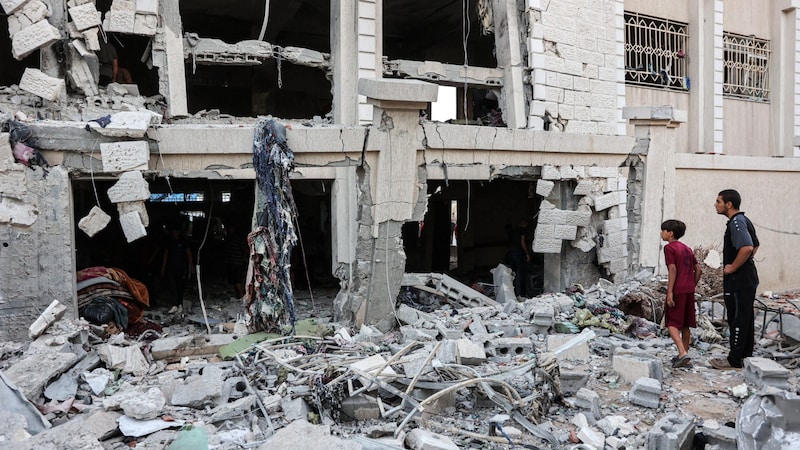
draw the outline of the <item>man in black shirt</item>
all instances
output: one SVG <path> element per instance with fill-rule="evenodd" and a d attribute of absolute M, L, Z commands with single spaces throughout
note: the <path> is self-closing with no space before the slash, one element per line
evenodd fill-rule
<path fill-rule="evenodd" d="M 730 351 L 727 358 L 714 358 L 709 361 L 713 368 L 723 370 L 734 369 L 743 367 L 743 359 L 753 355 L 754 341 L 754 304 L 756 291 L 759 281 L 753 258 L 759 247 L 759 241 L 752 223 L 739 209 L 742 198 L 737 191 L 729 189 L 719 192 L 715 205 L 717 213 L 728 217 L 723 247 L 723 286 L 730 336 Z"/>

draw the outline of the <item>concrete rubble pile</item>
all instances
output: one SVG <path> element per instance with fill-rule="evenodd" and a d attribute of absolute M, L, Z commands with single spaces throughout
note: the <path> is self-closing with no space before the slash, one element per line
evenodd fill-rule
<path fill-rule="evenodd" d="M 693 367 L 672 370 L 673 344 L 650 319 L 620 312 L 621 300 L 634 293 L 643 301 L 659 292 L 660 280 L 649 275 L 615 285 L 604 280 L 586 289 L 575 285 L 565 293 L 548 293 L 528 300 L 499 295 L 493 299 L 444 274 L 406 274 L 396 310 L 397 328 L 385 334 L 370 326 L 350 330 L 322 317 L 298 321 L 295 336 L 248 332 L 232 320 L 241 305 L 209 304 L 214 334 L 205 334 L 205 324 L 190 310 L 176 315 L 156 309 L 146 314 L 164 325 L 164 334 L 149 334 L 137 341 L 122 334 L 106 336 L 103 329 L 79 319 L 60 318 L 65 308 L 56 301 L 31 328 L 32 343 L 5 342 L 0 345 L 0 418 L 0 448 L 216 448 L 296 448 L 433 449 L 526 447 L 592 449 L 645 448 L 661 449 L 688 448 L 703 442 L 711 449 L 735 448 L 738 442 L 759 446 L 757 428 L 764 423 L 793 443 L 793 431 L 773 417 L 736 417 L 742 406 L 777 398 L 775 414 L 788 416 L 797 409 L 797 372 L 779 364 L 790 362 L 793 330 L 785 313 L 782 332 L 776 320 L 768 319 L 764 333 L 757 318 L 757 357 L 748 358 L 742 372 L 716 372 L 703 361 L 728 352 L 720 338 L 694 329 Z M 703 301 L 700 308 L 706 316 L 719 303 Z"/>

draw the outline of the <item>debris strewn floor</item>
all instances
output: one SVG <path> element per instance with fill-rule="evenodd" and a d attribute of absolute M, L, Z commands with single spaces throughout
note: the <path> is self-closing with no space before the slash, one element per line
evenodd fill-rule
<path fill-rule="evenodd" d="M 713 370 L 707 360 L 727 354 L 722 304 L 705 290 L 699 304 L 700 316 L 688 367 L 672 368 L 675 347 L 653 320 L 660 321 L 663 281 L 643 272 L 636 281 L 615 285 L 604 280 L 586 289 L 578 286 L 518 302 L 504 294 L 499 302 L 443 274 L 407 274 L 395 313 L 397 326 L 386 334 L 366 325 L 354 330 L 331 322 L 330 313 L 335 292 L 296 292 L 297 323 L 294 336 L 246 332 L 243 303 L 211 288 L 206 305 L 211 335 L 199 307 L 149 310 L 145 316 L 164 327 L 160 335 L 150 333 L 134 339 L 121 334 L 106 336 L 103 329 L 80 319 L 55 319 L 32 343 L 6 342 L 0 344 L 1 372 L 0 447 L 16 448 L 179 449 L 298 448 L 377 449 L 520 448 L 735 448 L 738 440 L 758 446 L 757 435 L 734 427 L 745 402 L 779 401 L 778 416 L 797 409 L 798 320 L 794 294 L 760 296 L 756 323 L 757 353 L 741 371 Z M 780 430 L 790 444 L 797 437 L 794 429 Z M 751 431 L 767 419 L 752 418 L 746 425 Z"/>

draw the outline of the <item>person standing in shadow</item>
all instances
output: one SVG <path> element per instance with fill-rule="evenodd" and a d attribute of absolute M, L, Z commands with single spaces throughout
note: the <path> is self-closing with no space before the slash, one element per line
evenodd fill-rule
<path fill-rule="evenodd" d="M 174 225 L 170 227 L 168 243 L 163 258 L 161 270 L 161 277 L 175 294 L 172 306 L 182 306 L 186 281 L 194 271 L 193 258 L 189 242 L 185 238 L 179 225 Z"/>
<path fill-rule="evenodd" d="M 514 284 L 515 296 L 525 298 L 530 298 L 529 279 L 529 264 L 531 260 L 531 253 L 528 232 L 528 221 L 525 219 L 521 219 L 517 227 L 513 228 L 509 234 L 509 243 L 510 249 L 509 253 L 512 272 L 513 270 L 515 274 Z"/>

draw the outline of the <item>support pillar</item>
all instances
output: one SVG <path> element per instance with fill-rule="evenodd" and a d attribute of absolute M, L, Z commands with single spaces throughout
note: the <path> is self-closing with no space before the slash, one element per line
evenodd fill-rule
<path fill-rule="evenodd" d="M 493 0 L 492 5 L 493 11 L 496 55 L 498 66 L 504 70 L 504 82 L 500 105 L 504 120 L 509 128 L 526 128 L 527 120 L 525 104 L 523 65 L 520 41 L 521 37 L 517 4 L 516 0 Z"/>
<path fill-rule="evenodd" d="M 800 23 L 796 6 L 797 2 L 789 0 L 776 1 L 777 7 L 773 17 L 771 42 L 773 46 L 773 60 L 770 65 L 770 84 L 771 88 L 770 99 L 771 114 L 775 128 L 775 140 L 773 147 L 772 155 L 778 157 L 791 156 L 800 156 L 800 152 L 796 150 L 800 142 L 800 99 L 795 98 L 798 92 L 800 62 L 797 58 L 800 50 L 798 27 Z"/>
<path fill-rule="evenodd" d="M 345 125 L 355 125 L 357 121 L 357 104 L 355 100 L 357 96 L 358 62 L 358 25 L 357 8 L 358 0 L 333 0 L 331 4 L 331 52 L 333 79 L 333 122 Z"/>
<path fill-rule="evenodd" d="M 688 72 L 691 83 L 691 94 L 689 98 L 689 115 L 696 126 L 689 127 L 689 147 L 693 153 L 721 153 L 723 149 L 722 135 L 723 111 L 723 103 L 722 87 L 724 80 L 722 37 L 723 33 L 722 14 L 722 0 L 700 0 L 692 3 L 692 19 L 689 24 L 689 33 L 692 38 L 692 43 L 689 47 L 687 56 L 691 62 L 688 66 Z"/>
<path fill-rule="evenodd" d="M 184 65 L 183 34 L 179 5 L 179 0 L 161 0 L 159 9 L 162 25 L 155 37 L 152 53 L 154 65 L 159 68 L 159 92 L 167 99 L 168 107 L 168 115 L 172 117 L 188 115 L 186 80 Z"/>

